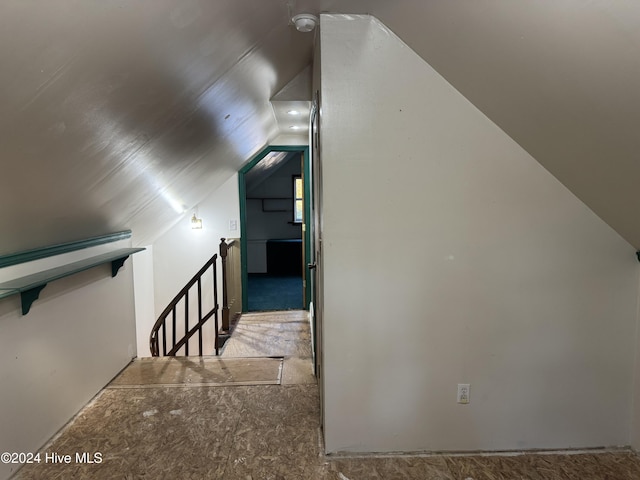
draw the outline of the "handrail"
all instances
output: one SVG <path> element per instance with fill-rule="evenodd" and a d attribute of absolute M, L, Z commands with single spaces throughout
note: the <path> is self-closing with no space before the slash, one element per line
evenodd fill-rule
<path fill-rule="evenodd" d="M 219 247 L 219 253 L 212 256 L 178 293 L 163 311 L 154 324 L 150 336 L 150 349 L 152 356 L 175 356 L 182 348 L 185 356 L 189 355 L 189 340 L 198 333 L 198 354 L 203 356 L 203 340 L 202 329 L 205 323 L 213 317 L 215 333 L 214 339 L 215 345 L 215 354 L 218 355 L 220 346 L 230 334 L 230 327 L 229 323 L 231 312 L 237 317 L 239 304 L 237 299 L 241 292 L 241 287 L 237 284 L 239 280 L 238 271 L 240 258 L 237 246 L 237 239 L 228 239 L 222 238 Z M 212 293 L 214 306 L 209 312 L 203 314 L 203 296 L 202 292 L 203 278 L 211 269 L 213 280 Z M 222 270 L 222 327 L 219 331 L 218 318 L 219 307 L 218 299 L 217 261 L 220 257 Z M 184 336 L 177 338 L 183 332 L 176 332 L 183 329 L 177 326 L 178 320 L 178 306 L 179 302 L 184 302 Z M 189 297 L 191 289 L 197 286 L 197 315 L 193 313 L 195 309 L 191 309 L 191 318 Z"/>
<path fill-rule="evenodd" d="M 174 356 L 184 346 L 185 355 L 189 356 L 189 345 L 188 340 L 197 332 L 199 336 L 199 355 L 202 355 L 202 327 L 206 321 L 215 315 L 215 353 L 218 354 L 218 312 L 216 259 L 219 254 L 214 254 L 187 284 L 182 288 L 157 319 L 152 329 L 150 337 L 150 348 L 152 356 L 160 356 L 160 344 L 159 333 L 162 328 L 162 356 Z M 214 308 L 202 317 L 202 294 L 201 289 L 202 277 L 212 266 L 213 280 Z M 189 289 L 197 284 L 198 288 L 198 321 L 195 327 L 189 329 Z M 176 332 L 177 322 L 176 307 L 183 298 L 185 302 L 184 306 L 185 333 L 181 339 L 177 341 Z M 168 315 L 172 314 L 171 336 L 172 338 L 171 347 L 167 352 L 167 329 L 166 322 Z"/>
<path fill-rule="evenodd" d="M 218 302 L 217 261 L 219 254 L 215 253 L 179 292 L 164 310 L 154 324 L 150 336 L 150 348 L 152 356 L 160 356 L 160 337 L 162 337 L 162 356 L 175 356 L 180 349 L 184 348 L 184 355 L 189 356 L 189 341 L 197 332 L 198 336 L 198 355 L 203 356 L 203 346 L 202 327 L 210 318 L 214 318 L 215 337 L 214 335 L 215 352 L 218 356 L 219 350 L 218 329 L 219 331 L 218 316 L 219 307 Z M 202 305 L 202 278 L 210 268 L 212 272 L 213 282 L 213 308 L 203 316 Z M 195 284 L 197 288 L 197 320 L 194 326 L 190 328 L 189 303 L 189 291 Z M 184 335 L 179 340 L 176 335 L 177 325 L 177 305 L 184 299 Z M 171 347 L 167 350 L 167 319 L 171 314 Z M 221 257 L 226 258 L 227 243 L 222 239 L 219 249 Z M 226 288 L 226 282 L 223 262 L 223 293 Z"/>
<path fill-rule="evenodd" d="M 221 245 L 220 254 L 221 255 L 222 273 L 224 281 L 223 286 L 222 321 L 221 330 L 222 342 L 231 335 L 232 326 L 232 322 L 236 320 L 241 311 L 241 298 L 242 294 L 241 275 L 240 242 L 238 238 L 224 239 L 223 237 L 222 241 L 225 245 Z"/>
<path fill-rule="evenodd" d="M 222 333 L 227 334 L 230 328 L 229 319 L 229 309 L 227 280 L 227 259 L 229 247 L 234 242 L 227 243 L 225 238 L 221 238 L 220 251 L 222 269 L 223 287 L 223 298 L 222 321 Z"/>

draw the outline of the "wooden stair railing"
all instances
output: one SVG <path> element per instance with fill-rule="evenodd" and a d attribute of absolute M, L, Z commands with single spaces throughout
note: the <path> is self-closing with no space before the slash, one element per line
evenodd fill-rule
<path fill-rule="evenodd" d="M 237 318 L 241 312 L 241 301 L 242 293 L 241 276 L 240 245 L 238 239 L 227 239 L 221 238 L 222 242 L 220 246 L 220 252 L 222 271 L 222 276 L 224 280 L 222 292 L 223 300 L 222 315 L 221 334 L 224 336 L 229 336 L 232 328 L 232 322 L 237 321 Z"/>
<path fill-rule="evenodd" d="M 223 287 L 223 298 L 222 321 L 222 331 L 226 334 L 230 331 L 229 313 L 228 293 L 227 278 L 227 259 L 229 247 L 226 242 L 222 237 L 220 245 L 220 253 L 222 269 Z"/>
<path fill-rule="evenodd" d="M 219 255 L 215 253 L 184 287 L 180 291 L 164 310 L 155 323 L 150 334 L 150 348 L 152 356 L 175 356 L 183 348 L 185 357 L 189 355 L 189 341 L 197 332 L 198 336 L 198 355 L 203 356 L 203 338 L 202 329 L 204 324 L 213 317 L 215 333 L 214 339 L 215 355 L 219 355 L 219 343 L 218 332 L 219 328 L 218 317 L 219 308 L 218 301 L 217 260 Z M 226 261 L 228 246 L 224 238 L 220 242 L 219 250 L 222 261 L 223 302 L 223 319 L 228 322 L 228 306 L 226 296 L 227 289 L 226 268 Z M 209 312 L 203 315 L 202 285 L 204 276 L 210 270 L 212 274 L 213 307 Z M 197 321 L 194 326 L 190 327 L 189 302 L 189 290 L 196 285 L 197 297 Z M 183 301 L 184 315 L 183 313 L 184 329 L 182 338 L 177 338 L 177 316 L 178 304 Z M 170 327 L 167 327 L 168 316 L 171 316 Z M 162 345 L 162 353 L 159 351 Z M 228 328 L 228 323 L 224 327 Z"/>

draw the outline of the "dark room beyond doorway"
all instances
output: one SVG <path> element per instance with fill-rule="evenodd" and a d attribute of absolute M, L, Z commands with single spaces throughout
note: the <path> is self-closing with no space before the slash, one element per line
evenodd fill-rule
<path fill-rule="evenodd" d="M 248 292 L 248 311 L 303 309 L 303 285 L 302 224 L 296 216 L 296 179 L 300 179 L 302 168 L 301 156 L 299 152 L 273 152 L 259 162 L 245 175 L 246 187 L 246 215 Z"/>

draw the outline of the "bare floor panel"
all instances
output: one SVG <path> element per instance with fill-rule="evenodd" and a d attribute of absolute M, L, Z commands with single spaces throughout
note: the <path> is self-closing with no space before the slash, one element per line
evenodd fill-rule
<path fill-rule="evenodd" d="M 571 455 L 534 455 L 481 457 L 439 456 L 335 458 L 322 456 L 317 387 L 313 385 L 266 385 L 200 388 L 174 388 L 106 389 L 42 452 L 73 456 L 70 464 L 39 463 L 25 466 L 16 477 L 23 480 L 50 479 L 199 479 L 252 480 L 262 479 L 407 480 L 524 480 L 637 480 L 640 476 L 640 462 L 637 456 L 629 452 Z M 91 459 L 99 452 L 103 461 L 97 464 L 77 463 L 76 453 L 87 453 Z"/>
<path fill-rule="evenodd" d="M 640 480 L 640 458 L 630 451 L 596 452 L 570 455 L 552 454 L 527 454 L 504 456 L 463 456 L 445 455 L 324 457 L 320 427 L 319 392 L 312 372 L 306 312 L 271 312 L 243 316 L 228 353 L 232 358 L 182 358 L 142 360 L 134 362 L 41 451 L 41 463 L 25 465 L 15 477 L 21 480 L 104 480 L 213 479 L 236 480 L 538 480 Z M 284 335 L 276 342 L 256 348 L 276 330 Z M 69 454 L 70 463 L 54 463 L 44 460 L 54 454 L 60 459 Z M 261 353 L 265 358 L 237 358 L 244 352 L 251 354 Z M 83 459 L 101 459 L 100 463 L 78 462 Z"/>
<path fill-rule="evenodd" d="M 280 380 L 282 368 L 282 358 L 238 358 L 224 359 L 217 357 L 163 357 L 161 358 L 146 358 L 136 360 L 127 368 L 110 384 L 108 388 L 125 388 L 133 386 L 174 385 L 185 385 L 196 386 L 278 384 Z"/>
<path fill-rule="evenodd" d="M 310 328 L 307 311 L 285 311 L 283 312 L 267 312 L 242 315 L 231 337 L 226 344 L 222 353 L 222 357 L 229 358 L 233 357 L 290 356 L 304 358 L 310 358 L 312 354 L 310 343 Z"/>
<path fill-rule="evenodd" d="M 49 445 L 42 450 L 42 463 L 27 465 L 18 473 L 18 479 L 205 479 L 228 478 L 225 472 L 231 473 L 257 456 L 289 455 L 301 449 L 317 462 L 320 455 L 317 392 L 316 385 L 271 386 L 267 385 L 200 388 L 154 388 L 106 389 Z M 71 464 L 44 463 L 45 453 L 72 456 Z M 76 453 L 86 453 L 92 458 L 99 452 L 102 463 L 84 464 L 76 462 Z"/>

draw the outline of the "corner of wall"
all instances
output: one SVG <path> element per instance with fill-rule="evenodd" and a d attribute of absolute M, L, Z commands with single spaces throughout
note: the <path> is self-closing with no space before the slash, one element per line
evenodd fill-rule
<path fill-rule="evenodd" d="M 153 262 L 153 245 L 148 245 L 144 251 L 139 253 L 133 257 L 133 279 L 135 308 L 136 330 L 136 357 L 150 357 L 149 336 L 156 318 L 155 312 L 154 289 Z"/>
<path fill-rule="evenodd" d="M 632 449 L 638 453 L 640 450 L 640 264 L 638 267 L 638 294 L 636 312 L 635 356 L 633 374 L 633 391 L 632 406 L 630 424 L 630 444 Z"/>
<path fill-rule="evenodd" d="M 187 218 L 167 231 L 153 243 L 153 255 L 151 269 L 153 292 L 146 297 L 148 301 L 153 301 L 154 321 L 181 289 L 213 254 L 217 253 L 221 238 L 236 238 L 240 235 L 238 177 L 235 172 L 219 187 L 197 205 L 198 216 L 203 220 L 203 229 L 192 231 Z M 140 324 L 139 329 L 149 330 L 138 332 L 138 337 L 143 338 L 150 333 L 151 326 Z M 151 311 L 150 307 L 146 307 L 145 311 Z M 147 345 L 144 352 L 149 351 Z"/>

